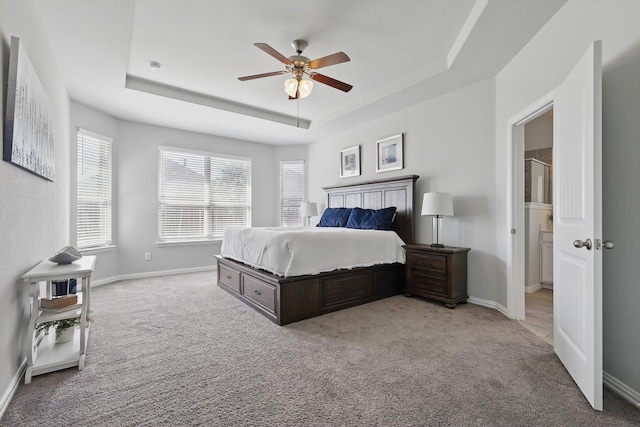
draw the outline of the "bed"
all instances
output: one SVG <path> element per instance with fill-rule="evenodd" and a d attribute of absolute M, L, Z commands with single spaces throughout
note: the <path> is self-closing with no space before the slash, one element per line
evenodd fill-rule
<path fill-rule="evenodd" d="M 398 294 L 404 289 L 404 258 L 390 258 L 387 262 L 370 265 L 365 261 L 363 265 L 326 271 L 309 257 L 301 265 L 276 267 L 265 267 L 245 255 L 216 255 L 218 286 L 236 297 L 278 325 L 283 325 Z M 395 238 L 406 244 L 414 243 L 414 188 L 418 175 L 399 177 L 323 188 L 327 193 L 327 208 L 344 208 L 380 209 L 396 207 L 392 230 L 379 233 L 392 233 Z M 276 230 L 267 228 L 258 230 L 250 229 L 241 233 L 247 233 L 243 238 L 266 242 L 273 246 L 279 245 L 271 241 L 269 235 Z M 331 251 L 327 238 L 332 232 L 349 233 L 342 230 L 327 230 L 316 234 L 324 235 L 325 243 L 316 245 L 327 251 Z M 239 234 L 226 242 L 226 246 L 246 247 Z M 296 240 L 307 234 L 304 229 L 291 229 L 288 238 Z M 351 233 L 348 238 L 342 239 L 343 245 L 348 241 L 357 240 Z"/>

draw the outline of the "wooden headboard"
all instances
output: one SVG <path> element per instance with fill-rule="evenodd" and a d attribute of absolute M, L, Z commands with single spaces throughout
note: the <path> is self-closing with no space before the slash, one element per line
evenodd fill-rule
<path fill-rule="evenodd" d="M 323 187 L 328 196 L 327 206 L 332 208 L 341 207 L 353 208 L 358 207 L 365 209 L 378 209 L 396 206 L 396 217 L 392 228 L 406 244 L 414 244 L 414 191 L 415 183 L 419 176 L 415 175 L 409 175 L 386 179 L 376 180 L 352 184 L 345 184 Z"/>

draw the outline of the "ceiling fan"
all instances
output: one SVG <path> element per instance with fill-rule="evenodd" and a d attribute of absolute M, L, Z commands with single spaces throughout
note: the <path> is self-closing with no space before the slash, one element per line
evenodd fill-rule
<path fill-rule="evenodd" d="M 292 45 L 298 54 L 288 57 L 288 58 L 281 54 L 266 43 L 254 43 L 254 45 L 268 54 L 285 64 L 285 70 L 240 77 L 239 80 L 243 81 L 279 75 L 291 73 L 294 77 L 285 81 L 285 92 L 289 95 L 289 99 L 298 99 L 303 98 L 309 95 L 313 88 L 313 81 L 302 78 L 306 74 L 313 80 L 343 91 L 348 93 L 353 87 L 348 84 L 316 72 L 315 70 L 324 67 L 350 61 L 350 58 L 343 52 L 335 53 L 318 59 L 312 60 L 302 55 L 303 50 L 307 47 L 308 43 L 300 39 L 292 41 Z"/>

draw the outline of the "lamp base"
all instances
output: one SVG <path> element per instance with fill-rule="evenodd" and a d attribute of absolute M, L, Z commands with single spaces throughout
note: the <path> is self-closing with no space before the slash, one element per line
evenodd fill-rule
<path fill-rule="evenodd" d="M 431 247 L 438 248 L 443 248 L 446 246 L 440 243 L 440 237 L 442 229 L 442 216 L 437 215 L 432 218 L 432 236 L 434 237 L 432 241 Z"/>

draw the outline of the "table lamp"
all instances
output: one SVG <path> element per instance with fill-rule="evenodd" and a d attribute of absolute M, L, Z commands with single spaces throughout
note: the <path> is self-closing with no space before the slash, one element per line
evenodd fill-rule
<path fill-rule="evenodd" d="M 302 202 L 300 208 L 300 214 L 304 219 L 304 226 L 309 228 L 310 224 L 310 218 L 318 215 L 317 204 L 316 202 Z"/>
<path fill-rule="evenodd" d="M 452 193 L 429 192 L 424 194 L 421 215 L 424 216 L 432 216 L 434 235 L 435 233 L 435 242 L 431 243 L 431 247 L 442 248 L 445 246 L 440 243 L 441 225 L 441 218 L 444 216 L 454 216 L 453 210 Z"/>

